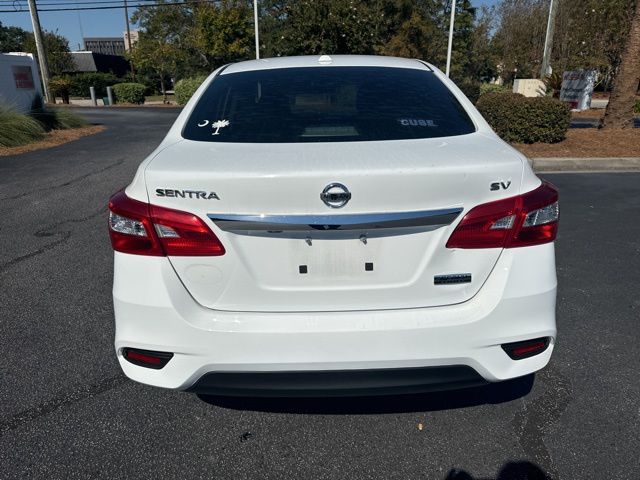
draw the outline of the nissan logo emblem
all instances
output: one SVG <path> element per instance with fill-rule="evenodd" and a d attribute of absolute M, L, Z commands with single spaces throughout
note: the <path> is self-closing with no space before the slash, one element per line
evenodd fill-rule
<path fill-rule="evenodd" d="M 320 196 L 321 200 L 328 206 L 331 208 L 340 208 L 346 205 L 351 198 L 351 194 L 347 188 L 341 183 L 331 183 L 325 187 Z"/>

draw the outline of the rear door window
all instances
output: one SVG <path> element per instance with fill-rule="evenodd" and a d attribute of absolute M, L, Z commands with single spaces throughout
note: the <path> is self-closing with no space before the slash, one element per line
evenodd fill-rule
<path fill-rule="evenodd" d="M 192 140 L 212 142 L 272 143 L 370 141 L 431 138 L 464 135 L 475 131 L 474 124 L 452 93 L 431 71 L 414 69 L 375 67 L 305 67 L 254 71 L 224 74 L 217 76 L 200 99 L 183 129 L 183 137 Z"/>

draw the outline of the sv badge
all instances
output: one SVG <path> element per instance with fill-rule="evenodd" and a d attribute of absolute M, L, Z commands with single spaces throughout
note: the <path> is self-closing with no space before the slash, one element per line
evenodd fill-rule
<path fill-rule="evenodd" d="M 511 180 L 504 182 L 494 182 L 490 184 L 490 190 L 492 191 L 496 191 L 502 189 L 506 190 L 507 189 L 508 189 L 511 184 Z"/>

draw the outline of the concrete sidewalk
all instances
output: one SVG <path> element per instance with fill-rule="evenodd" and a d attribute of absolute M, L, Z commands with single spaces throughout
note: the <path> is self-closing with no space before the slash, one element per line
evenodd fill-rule
<path fill-rule="evenodd" d="M 633 171 L 640 171 L 640 157 L 633 157 L 591 158 L 574 158 L 553 157 L 549 158 L 534 158 L 529 160 L 535 172 L 584 172 L 607 171 L 618 171 L 622 172 Z"/>
<path fill-rule="evenodd" d="M 105 107 L 103 97 L 97 97 L 97 105 L 93 105 L 92 99 L 85 99 L 87 98 L 80 99 L 76 98 L 70 100 L 69 106 L 76 107 Z M 154 100 L 148 101 L 146 100 L 144 104 L 140 105 L 136 105 L 136 107 L 143 107 L 164 106 L 168 106 L 161 101 Z M 129 107 L 132 105 L 126 104 L 114 104 L 109 107 Z M 56 105 L 63 105 L 61 99 L 57 98 L 56 101 Z M 179 107 L 181 106 L 174 104 L 169 105 L 175 107 Z"/>

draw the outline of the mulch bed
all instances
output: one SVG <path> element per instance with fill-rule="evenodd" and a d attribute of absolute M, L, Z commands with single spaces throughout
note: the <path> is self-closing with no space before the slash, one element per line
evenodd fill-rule
<path fill-rule="evenodd" d="M 570 129 L 567 133 L 567 137 L 564 141 L 553 144 L 538 143 L 529 145 L 523 144 L 512 144 L 521 152 L 531 158 L 558 157 L 574 157 L 578 158 L 601 157 L 640 157 L 640 129 L 601 130 L 593 128 L 586 128 L 582 129 Z"/>
<path fill-rule="evenodd" d="M 54 130 L 45 134 L 42 140 L 20 146 L 12 147 L 4 147 L 0 146 L 0 156 L 5 156 L 14 155 L 37 150 L 49 148 L 73 141 L 86 136 L 96 134 L 106 129 L 101 124 L 73 129 L 63 130 Z"/>
<path fill-rule="evenodd" d="M 589 109 L 581 111 L 575 112 L 571 112 L 572 118 L 588 118 L 599 119 L 603 117 L 605 112 L 605 108 L 601 108 L 599 109 Z"/>

